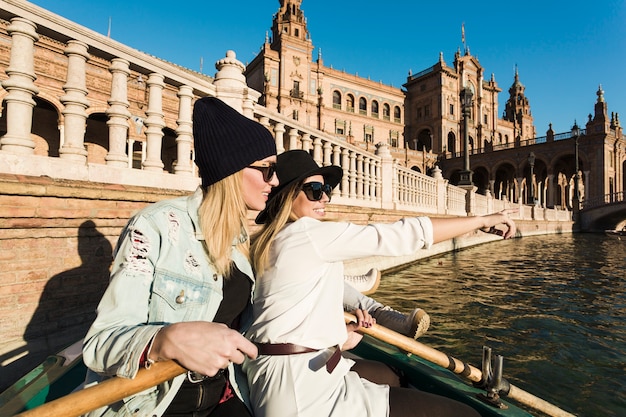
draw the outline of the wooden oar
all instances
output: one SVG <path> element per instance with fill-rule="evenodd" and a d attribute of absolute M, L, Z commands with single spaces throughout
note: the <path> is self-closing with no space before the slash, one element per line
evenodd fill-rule
<path fill-rule="evenodd" d="M 126 397 L 136 394 L 149 388 L 169 380 L 185 372 L 185 369 L 173 361 L 156 362 L 148 369 L 140 369 L 134 379 L 114 377 L 96 385 L 80 390 L 30 410 L 18 414 L 19 417 L 77 417 L 96 409 L 118 401 Z"/>
<path fill-rule="evenodd" d="M 470 365 L 415 340 L 384 327 L 376 324 L 369 328 L 360 328 L 358 331 L 395 346 L 402 350 L 414 354 L 435 364 L 447 369 L 468 379 L 473 382 L 480 382 L 482 379 L 482 371 Z M 544 413 L 549 416 L 558 417 L 575 417 L 574 415 L 565 411 L 550 403 L 527 392 L 509 383 L 510 389 L 506 396 L 528 406 Z M 346 323 L 356 322 L 356 317 L 348 313 L 344 313 Z"/>
<path fill-rule="evenodd" d="M 185 372 L 184 368 L 172 361 L 154 363 L 149 370 L 141 368 L 134 379 L 115 377 L 93 386 L 75 392 L 35 408 L 16 415 L 16 417 L 78 417 L 88 412 L 113 403 L 171 379 Z M 462 375 L 473 382 L 480 382 L 482 378 L 482 373 L 479 369 L 405 336 L 379 325 L 375 325 L 370 328 L 361 328 L 359 332 L 366 334 L 404 350 L 450 370 L 456 374 Z M 508 397 L 553 417 L 575 417 L 574 415 L 563 410 L 550 403 L 527 392 L 509 383 L 510 387 Z M 356 316 L 345 312 L 345 319 L 347 323 L 356 321 Z"/>

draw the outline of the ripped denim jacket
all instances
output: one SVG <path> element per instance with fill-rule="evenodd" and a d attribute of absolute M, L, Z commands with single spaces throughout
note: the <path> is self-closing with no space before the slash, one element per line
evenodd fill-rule
<path fill-rule="evenodd" d="M 89 369 L 86 384 L 96 383 L 111 376 L 133 378 L 139 369 L 141 355 L 152 338 L 161 327 L 170 323 L 199 320 L 212 321 L 222 300 L 223 277 L 215 273 L 205 253 L 202 235 L 198 226 L 197 212 L 202 198 L 202 190 L 198 189 L 193 195 L 159 202 L 144 208 L 130 220 L 120 236 L 115 252 L 109 285 L 99 304 L 97 317 L 86 336 L 83 351 L 83 358 Z M 122 402 L 99 410 L 89 415 L 114 415 L 121 416 L 160 415 L 167 405 L 162 403 L 164 398 L 172 399 L 171 389 L 177 390 L 184 379 L 179 378 L 126 399 Z M 248 402 L 245 378 L 239 369 L 231 369 L 231 383 L 239 397 Z M 238 268 L 254 281 L 251 267 L 247 259 L 238 250 L 233 250 L 232 258 Z M 249 325 L 249 310 L 242 317 L 243 330 Z"/>

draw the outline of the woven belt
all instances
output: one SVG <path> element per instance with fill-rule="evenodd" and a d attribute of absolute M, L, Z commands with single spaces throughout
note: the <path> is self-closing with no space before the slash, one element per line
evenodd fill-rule
<path fill-rule="evenodd" d="M 321 349 L 315 349 L 289 343 L 280 343 L 276 344 L 266 343 L 255 343 L 258 349 L 259 355 L 288 355 L 315 352 L 319 351 Z M 326 368 L 329 373 L 332 373 L 341 358 L 341 351 L 339 346 L 334 346 L 335 350 L 326 362 Z"/>

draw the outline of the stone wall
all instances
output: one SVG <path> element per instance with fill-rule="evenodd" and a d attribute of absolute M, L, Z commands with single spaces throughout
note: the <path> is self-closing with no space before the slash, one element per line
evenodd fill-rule
<path fill-rule="evenodd" d="M 94 317 L 97 304 L 108 282 L 112 251 L 122 228 L 132 214 L 147 204 L 166 198 L 184 195 L 183 191 L 166 191 L 146 188 L 53 179 L 46 177 L 30 177 L 0 174 L 0 356 L 1 390 L 39 363 L 49 354 L 75 341 L 83 336 Z"/>

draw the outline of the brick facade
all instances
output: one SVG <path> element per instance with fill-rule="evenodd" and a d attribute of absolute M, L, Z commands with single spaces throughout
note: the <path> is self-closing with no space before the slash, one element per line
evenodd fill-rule
<path fill-rule="evenodd" d="M 82 337 L 95 317 L 95 309 L 108 283 L 112 252 L 121 229 L 135 212 L 151 202 L 186 194 L 181 191 L 156 189 L 53 179 L 46 177 L 31 177 L 0 174 L 0 326 L 2 330 L 0 346 L 0 361 L 3 365 L 0 389 L 6 388 L 7 384 L 38 364 L 48 355 Z"/>

